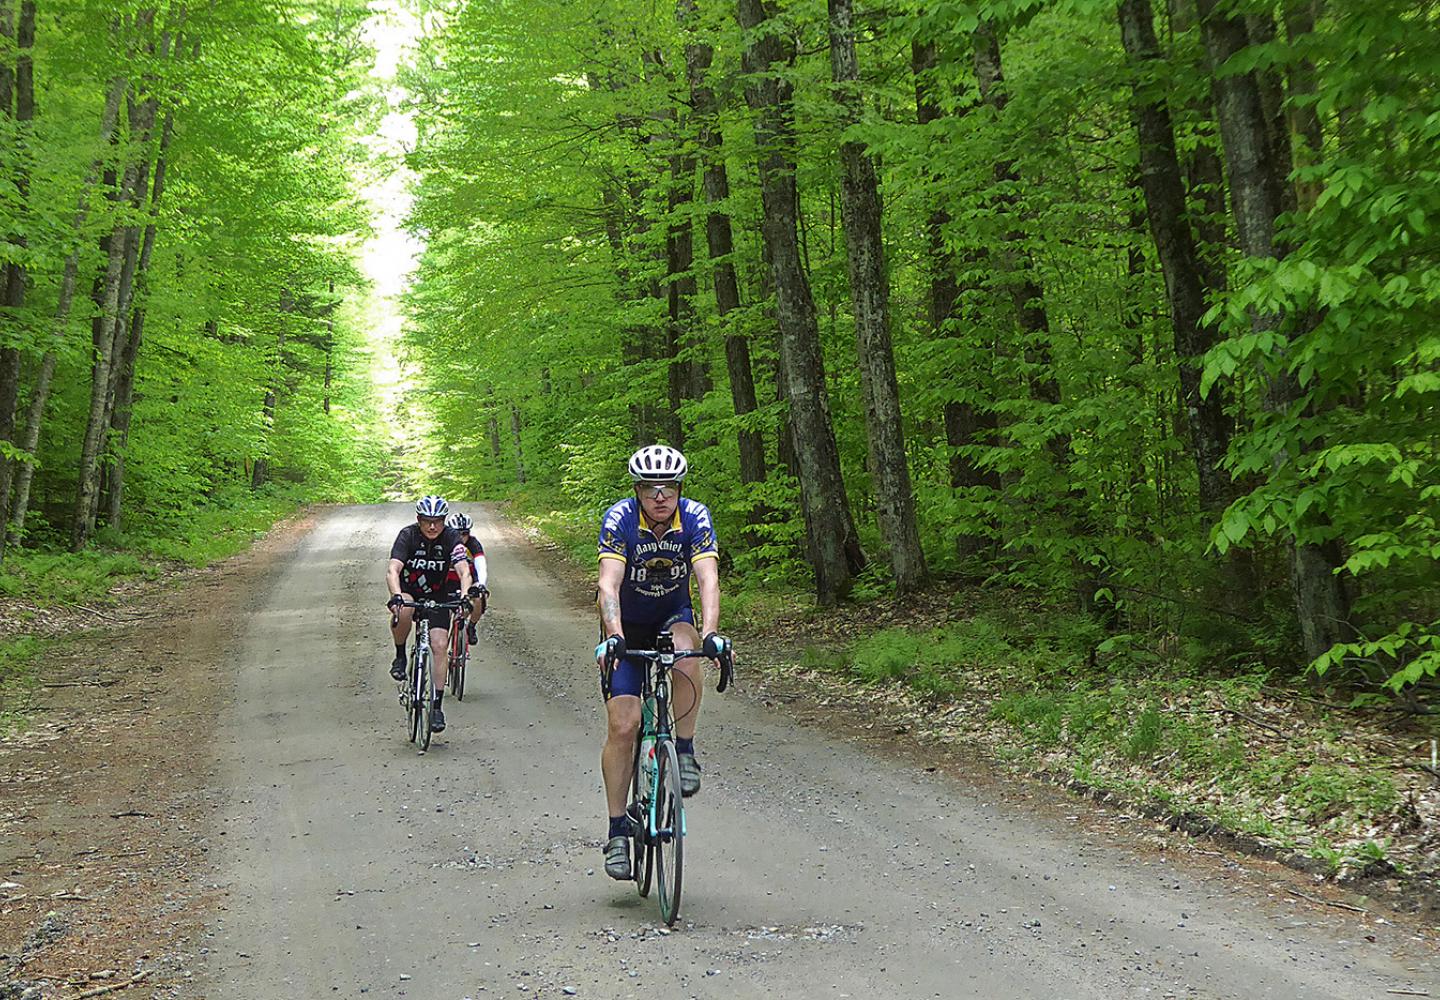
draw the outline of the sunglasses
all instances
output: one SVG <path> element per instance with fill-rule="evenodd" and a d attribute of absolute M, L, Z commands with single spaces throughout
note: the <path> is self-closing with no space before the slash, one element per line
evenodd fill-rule
<path fill-rule="evenodd" d="M 635 484 L 638 491 L 650 491 L 651 499 L 672 499 L 680 492 L 680 484 L 674 482 L 658 483 L 643 482 Z"/>
<path fill-rule="evenodd" d="M 417 519 L 422 526 L 432 527 L 443 526 L 445 519 L 442 517 L 426 517 L 422 516 Z"/>

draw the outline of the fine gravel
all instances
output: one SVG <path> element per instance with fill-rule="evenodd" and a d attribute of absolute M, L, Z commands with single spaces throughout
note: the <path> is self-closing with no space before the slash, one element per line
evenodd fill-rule
<path fill-rule="evenodd" d="M 389 662 L 383 566 L 393 536 L 412 516 L 409 505 L 332 508 L 277 567 L 252 614 L 235 670 L 235 695 L 221 720 L 216 771 L 224 797 L 209 855 L 225 897 L 200 941 L 196 976 L 180 995 L 232 1000 L 371 996 L 455 1000 L 490 996 L 675 997 L 1213 998 L 1350 1000 L 1440 993 L 1436 960 L 1393 924 L 1269 897 L 1222 866 L 1144 852 L 1050 811 L 1031 812 L 944 770 L 931 773 L 791 720 L 738 694 L 707 692 L 697 744 L 705 769 L 703 792 L 689 803 L 681 921 L 664 931 L 656 901 L 604 876 L 600 848 L 606 825 L 597 758 L 604 722 L 591 658 L 596 626 L 580 595 L 557 582 L 520 532 L 484 507 L 469 507 L 489 557 L 492 601 L 469 672 L 464 703 L 445 700 L 449 727 L 423 756 L 407 740 Z"/>

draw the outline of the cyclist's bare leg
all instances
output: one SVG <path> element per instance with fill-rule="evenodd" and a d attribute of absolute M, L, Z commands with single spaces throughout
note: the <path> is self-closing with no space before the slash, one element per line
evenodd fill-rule
<path fill-rule="evenodd" d="M 434 683 L 436 691 L 443 691 L 447 682 L 449 633 L 448 628 L 436 628 L 432 627 L 429 631 L 432 659 L 432 669 L 434 677 Z"/>
<path fill-rule="evenodd" d="M 671 690 L 672 717 L 675 721 L 675 735 L 682 739 L 693 739 L 695 735 L 703 686 L 703 666 L 707 661 L 697 656 L 676 661 L 674 672 L 680 676 L 672 677 Z M 699 649 L 703 643 L 695 628 L 686 622 L 675 622 L 670 628 L 676 649 Z"/>
<path fill-rule="evenodd" d="M 408 639 L 413 621 L 414 611 L 410 608 L 400 608 L 395 611 L 396 624 L 392 626 L 392 635 L 394 643 L 398 646 L 404 646 Z M 399 596 L 405 600 L 413 602 L 414 598 L 410 594 L 402 592 Z"/>
<path fill-rule="evenodd" d="M 609 816 L 619 816 L 625 812 L 628 802 L 635 743 L 641 720 L 641 702 L 636 695 L 615 695 L 607 703 L 607 735 L 601 759 Z"/>

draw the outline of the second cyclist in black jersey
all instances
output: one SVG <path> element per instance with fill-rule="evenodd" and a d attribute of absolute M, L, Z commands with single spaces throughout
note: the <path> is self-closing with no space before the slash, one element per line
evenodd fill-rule
<path fill-rule="evenodd" d="M 387 566 L 386 579 L 390 596 L 386 606 L 396 615 L 391 637 L 396 647 L 390 673 L 398 681 L 403 681 L 406 673 L 406 645 L 412 624 L 427 628 L 433 658 L 436 689 L 431 729 L 439 733 L 446 726 L 441 704 L 448 675 L 446 651 L 450 612 L 436 612 L 431 616 L 421 612 L 418 623 L 415 609 L 400 607 L 401 602 L 422 600 L 451 601 L 463 593 L 475 598 L 479 592 L 473 581 L 468 551 L 458 531 L 445 523 L 450 506 L 443 497 L 424 496 L 416 505 L 416 522 L 402 529 L 394 541 Z"/>

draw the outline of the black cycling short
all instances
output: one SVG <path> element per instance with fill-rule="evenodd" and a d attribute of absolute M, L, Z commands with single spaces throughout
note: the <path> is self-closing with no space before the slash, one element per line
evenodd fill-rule
<path fill-rule="evenodd" d="M 429 628 L 449 629 L 452 614 L 458 613 L 459 609 L 439 608 L 430 609 L 422 608 L 413 608 L 416 623 L 423 621 L 430 621 Z M 447 602 L 458 600 L 460 595 L 458 591 L 436 596 L 431 596 L 415 599 L 420 600 L 430 599 Z"/>
<path fill-rule="evenodd" d="M 659 632 L 667 630 L 676 623 L 683 622 L 695 625 L 693 607 L 688 605 L 672 614 L 662 622 L 649 625 L 637 625 L 621 620 L 627 648 L 644 649 L 653 649 Z M 610 683 L 610 696 L 624 695 L 639 696 L 643 677 L 648 665 L 646 661 L 627 657 L 615 666 Z"/>

